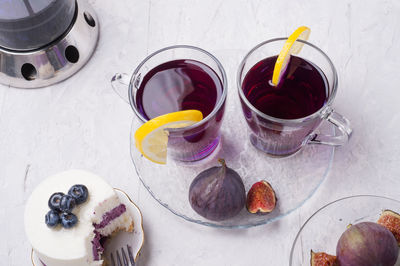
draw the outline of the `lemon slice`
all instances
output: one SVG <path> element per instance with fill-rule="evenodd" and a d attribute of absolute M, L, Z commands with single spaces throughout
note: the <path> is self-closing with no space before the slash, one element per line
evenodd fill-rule
<path fill-rule="evenodd" d="M 301 26 L 294 31 L 289 37 L 286 41 L 276 61 L 272 78 L 272 84 L 277 87 L 282 77 L 282 76 L 286 69 L 289 62 L 290 56 L 292 54 L 298 54 L 301 50 L 304 44 L 301 42 L 297 42 L 297 40 L 302 40 L 307 41 L 311 31 L 307 26 Z"/>
<path fill-rule="evenodd" d="M 175 112 L 159 116 L 144 123 L 135 133 L 134 137 L 136 146 L 143 156 L 155 163 L 164 164 L 166 163 L 167 154 L 168 134 L 167 128 L 180 128 L 189 126 L 201 121 L 203 117 L 201 112 L 197 110 L 187 110 L 183 111 Z"/>

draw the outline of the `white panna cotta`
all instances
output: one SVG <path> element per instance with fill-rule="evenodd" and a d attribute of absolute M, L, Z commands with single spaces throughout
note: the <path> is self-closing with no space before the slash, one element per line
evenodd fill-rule
<path fill-rule="evenodd" d="M 133 231 L 133 220 L 125 205 L 121 203 L 114 189 L 101 178 L 91 173 L 79 170 L 70 170 L 53 176 L 46 179 L 39 185 L 34 190 L 27 202 L 25 210 L 25 231 L 33 249 L 43 265 L 50 266 L 68 266 L 72 265 L 76 266 L 99 265 L 103 264 L 101 257 L 103 250 L 102 239 L 118 231 Z M 86 186 L 88 190 L 88 197 L 85 203 L 77 205 L 73 208 L 72 212 L 78 219 L 77 224 L 71 228 L 65 228 L 60 224 L 54 227 L 48 227 L 45 222 L 45 217 L 49 210 L 48 201 L 52 194 L 59 192 L 66 194 L 72 186 L 78 184 Z"/>

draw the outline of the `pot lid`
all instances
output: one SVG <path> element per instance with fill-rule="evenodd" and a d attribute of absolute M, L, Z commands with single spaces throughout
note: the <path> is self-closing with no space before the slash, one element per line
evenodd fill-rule
<path fill-rule="evenodd" d="M 59 37 L 64 34 L 71 24 L 75 14 L 75 0 L 0 0 L 0 47 L 13 50 L 32 50 L 40 48 L 52 42 Z"/>

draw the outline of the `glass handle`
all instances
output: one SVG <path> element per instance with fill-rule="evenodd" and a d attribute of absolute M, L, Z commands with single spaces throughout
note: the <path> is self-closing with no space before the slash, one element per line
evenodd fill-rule
<path fill-rule="evenodd" d="M 349 120 L 335 111 L 332 111 L 325 119 L 329 122 L 333 124 L 340 132 L 341 133 L 337 136 L 318 134 L 313 135 L 308 143 L 313 144 L 321 144 L 333 146 L 340 146 L 346 144 L 349 140 L 352 134 L 352 131 Z"/>
<path fill-rule="evenodd" d="M 125 102 L 129 104 L 130 104 L 129 99 L 129 85 L 130 81 L 129 79 L 129 75 L 125 73 L 117 73 L 112 77 L 111 82 L 112 87 L 116 94 Z"/>

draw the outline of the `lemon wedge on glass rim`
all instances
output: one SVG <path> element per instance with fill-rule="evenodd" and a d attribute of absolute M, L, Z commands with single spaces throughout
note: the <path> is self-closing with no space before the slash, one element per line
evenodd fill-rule
<path fill-rule="evenodd" d="M 202 120 L 203 116 L 201 112 L 197 110 L 185 110 L 162 115 L 150 120 L 145 123 L 135 132 L 134 136 L 136 148 L 140 151 L 142 155 L 151 161 L 160 164 L 165 164 L 167 156 L 168 132 L 166 129 L 171 128 L 181 128 L 190 126 Z"/>
<path fill-rule="evenodd" d="M 272 79 L 272 84 L 277 87 L 286 69 L 290 59 L 290 54 L 298 54 L 301 50 L 304 44 L 304 43 L 296 41 L 299 40 L 307 41 L 311 31 L 307 26 L 301 26 L 294 31 L 288 38 L 285 43 L 276 61 L 274 68 Z"/>

